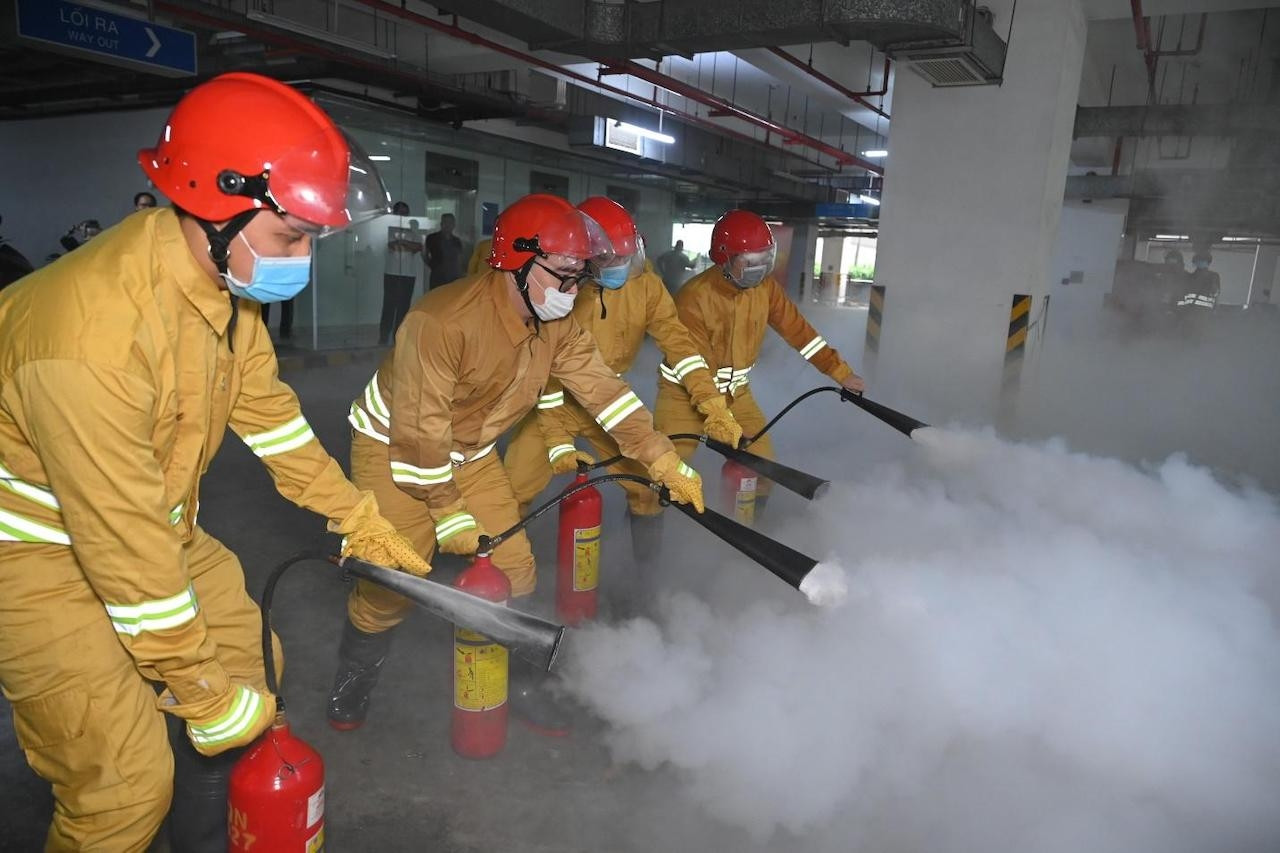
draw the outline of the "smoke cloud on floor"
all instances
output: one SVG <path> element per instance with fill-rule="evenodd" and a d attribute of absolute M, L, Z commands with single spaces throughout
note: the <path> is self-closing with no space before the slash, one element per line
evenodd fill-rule
<path fill-rule="evenodd" d="M 824 498 L 789 515 L 775 497 L 770 534 L 844 570 L 849 594 L 839 607 L 814 607 L 804 596 L 719 544 L 689 553 L 685 540 L 704 542 L 682 518 L 669 588 L 653 616 L 584 629 L 568 649 L 566 688 L 607 723 L 607 740 L 616 760 L 676 772 L 688 795 L 720 821 L 749 831 L 761 845 L 796 851 L 1026 851 L 1030 853 L 1280 850 L 1280 634 L 1276 627 L 1280 604 L 1280 512 L 1273 497 L 1223 486 L 1207 471 L 1178 456 L 1145 468 L 1073 452 L 1060 442 L 1014 445 L 984 431 L 930 429 L 918 433 L 897 458 L 835 483 Z"/>

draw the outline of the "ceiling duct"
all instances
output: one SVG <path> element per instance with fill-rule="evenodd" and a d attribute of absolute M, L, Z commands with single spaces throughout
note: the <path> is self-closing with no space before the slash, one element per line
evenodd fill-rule
<path fill-rule="evenodd" d="M 972 7 L 971 0 L 699 0 L 657 0 L 619 3 L 602 0 L 468 0 L 463 16 L 468 19 L 520 39 L 532 47 L 603 59 L 647 58 L 814 42 L 866 41 L 881 49 L 894 43 L 908 46 L 918 43 L 953 45 L 967 39 L 965 10 Z"/>
<path fill-rule="evenodd" d="M 972 2 L 963 4 L 961 34 L 958 38 L 930 39 L 893 44 L 885 47 L 886 53 L 929 81 L 935 87 L 950 87 L 997 84 L 1002 81 L 1007 48 L 1005 43 L 994 30 L 992 15 L 987 7 L 976 7 Z"/>

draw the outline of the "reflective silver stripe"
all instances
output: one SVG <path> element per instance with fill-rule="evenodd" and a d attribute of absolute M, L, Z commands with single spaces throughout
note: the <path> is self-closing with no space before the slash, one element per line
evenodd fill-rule
<path fill-rule="evenodd" d="M 353 403 L 349 414 L 348 421 L 355 430 L 388 446 L 390 442 L 389 437 L 377 431 L 370 421 L 368 416 L 358 404 Z"/>
<path fill-rule="evenodd" d="M 262 711 L 264 699 L 262 695 L 251 689 L 242 685 L 237 685 L 237 694 L 229 711 L 220 718 L 206 725 L 186 724 L 193 742 L 203 746 L 213 745 L 241 738 L 251 730 Z"/>
<path fill-rule="evenodd" d="M 385 428 L 390 429 L 390 412 L 381 394 L 378 382 L 378 375 L 376 371 L 371 380 L 365 388 L 364 396 L 367 411 Z"/>
<path fill-rule="evenodd" d="M 827 346 L 827 341 L 819 334 L 798 351 L 807 360 L 811 360 L 817 353 Z"/>
<path fill-rule="evenodd" d="M 643 407 L 643 403 L 633 391 L 628 391 L 604 408 L 596 418 L 597 422 L 607 431 L 618 425 L 626 417 Z"/>
<path fill-rule="evenodd" d="M 1188 293 L 1177 302 L 1177 307 L 1195 306 L 1198 307 L 1207 307 L 1211 308 L 1216 306 L 1216 298 L 1212 296 L 1193 293 Z"/>
<path fill-rule="evenodd" d="M 28 519 L 0 508 L 0 541 L 8 541 L 70 545 L 70 538 L 64 530 Z"/>
<path fill-rule="evenodd" d="M 391 461 L 390 466 L 393 481 L 413 485 L 436 485 L 448 482 L 452 479 L 452 463 L 434 468 L 423 468 L 403 462 Z"/>
<path fill-rule="evenodd" d="M 0 486 L 9 490 L 29 500 L 51 509 L 59 509 L 60 505 L 52 491 L 46 488 L 21 480 L 0 463 Z"/>
<path fill-rule="evenodd" d="M 679 384 L 680 380 L 676 375 L 674 371 L 664 363 L 659 363 L 660 375 L 665 379 L 673 383 Z"/>
<path fill-rule="evenodd" d="M 194 619 L 199 609 L 193 586 L 189 586 L 185 591 L 164 599 L 149 601 L 134 605 L 104 604 L 107 612 L 117 633 L 135 636 L 144 631 L 157 631 L 177 627 Z"/>
<path fill-rule="evenodd" d="M 296 449 L 315 439 L 315 435 L 306 420 L 301 414 L 286 423 L 267 432 L 255 434 L 246 434 L 243 440 L 258 457 L 265 457 L 275 455 Z"/>
<path fill-rule="evenodd" d="M 554 408 L 564 405 L 565 400 L 563 391 L 541 395 L 537 404 L 537 408 L 541 410 Z"/>
<path fill-rule="evenodd" d="M 465 512 L 458 512 L 442 518 L 436 525 L 436 540 L 441 543 L 459 532 L 477 527 L 477 522 L 472 514 Z"/>
<path fill-rule="evenodd" d="M 557 459 L 566 454 L 574 452 L 576 449 L 573 444 L 559 444 L 548 449 L 548 457 L 550 462 L 554 463 Z"/>
<path fill-rule="evenodd" d="M 678 465 L 677 472 L 691 479 L 700 479 L 700 475 L 692 468 L 682 461 Z"/>
<path fill-rule="evenodd" d="M 697 369 L 702 368 L 708 368 L 706 361 L 701 355 L 694 355 L 686 358 L 677 363 L 672 369 L 675 375 L 678 379 L 683 380 L 688 374 Z"/>

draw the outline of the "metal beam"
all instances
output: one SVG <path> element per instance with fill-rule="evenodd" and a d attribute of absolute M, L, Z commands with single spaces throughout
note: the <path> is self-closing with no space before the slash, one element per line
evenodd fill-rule
<path fill-rule="evenodd" d="M 1200 136 L 1231 137 L 1249 133 L 1280 133 L 1280 106 L 1265 104 L 1222 104 L 1192 105 L 1177 105 L 1117 106 L 1107 107 L 1078 107 L 1073 138 L 1112 137 Z"/>

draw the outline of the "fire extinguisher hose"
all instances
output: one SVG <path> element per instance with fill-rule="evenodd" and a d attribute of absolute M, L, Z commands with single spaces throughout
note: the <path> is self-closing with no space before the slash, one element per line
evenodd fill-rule
<path fill-rule="evenodd" d="M 498 544 L 523 529 L 531 522 L 574 494 L 599 483 L 613 481 L 629 481 L 639 483 L 657 491 L 663 505 L 673 507 L 790 585 L 797 589 L 818 561 L 734 520 L 728 518 L 710 509 L 700 513 L 691 506 L 673 502 L 666 488 L 644 477 L 628 474 L 607 474 L 574 484 L 558 495 L 534 510 L 510 528 L 496 535 L 481 537 L 479 553 L 490 553 Z"/>
<path fill-rule="evenodd" d="M 866 398 L 862 393 L 849 391 L 839 386 L 822 386 L 803 393 L 786 406 L 755 435 L 748 439 L 744 440 L 743 447 L 748 447 L 771 429 L 780 420 L 801 402 L 819 393 L 828 392 L 838 393 L 844 401 L 857 406 L 910 438 L 914 430 L 930 426 L 909 416 Z"/>

